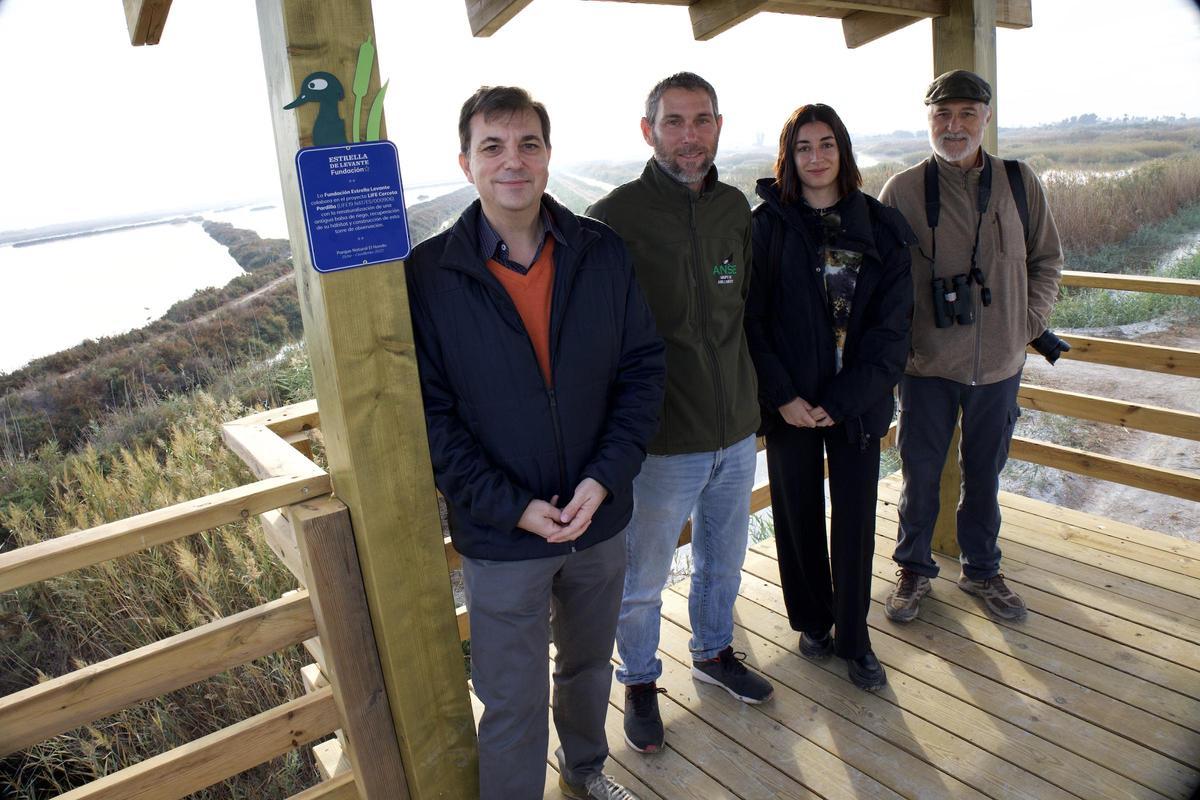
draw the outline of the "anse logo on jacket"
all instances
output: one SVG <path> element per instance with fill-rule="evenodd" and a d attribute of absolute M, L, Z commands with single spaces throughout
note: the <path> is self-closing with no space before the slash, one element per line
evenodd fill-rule
<path fill-rule="evenodd" d="M 732 285 L 737 274 L 738 268 L 734 260 L 734 256 L 731 252 L 721 263 L 713 267 L 712 274 L 716 279 L 717 285 Z"/>

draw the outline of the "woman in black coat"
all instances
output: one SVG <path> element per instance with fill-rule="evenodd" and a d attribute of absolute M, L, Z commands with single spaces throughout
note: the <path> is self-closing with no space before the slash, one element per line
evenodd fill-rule
<path fill-rule="evenodd" d="M 759 179 L 756 191 L 763 201 L 753 215 L 753 273 L 746 315 L 748 342 L 759 380 L 776 539 L 785 602 L 792 628 L 800 632 L 799 651 L 817 660 L 834 653 L 847 660 L 849 677 L 859 687 L 872 691 L 886 685 L 886 674 L 870 647 L 866 618 L 869 607 L 881 438 L 893 418 L 893 390 L 903 371 L 908 353 L 912 303 L 909 244 L 915 239 L 901 214 L 860 192 L 861 178 L 846 128 L 832 107 L 814 103 L 795 110 L 782 131 L 774 178 Z M 826 544 L 822 451 L 828 454 L 831 503 L 831 549 Z"/>

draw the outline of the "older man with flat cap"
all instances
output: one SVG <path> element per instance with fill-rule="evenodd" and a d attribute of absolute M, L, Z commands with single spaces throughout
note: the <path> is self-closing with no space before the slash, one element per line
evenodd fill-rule
<path fill-rule="evenodd" d="M 961 564 L 960 589 L 979 598 L 992 617 L 1013 621 L 1025 618 L 1026 604 L 1006 584 L 1000 569 L 998 483 L 1019 411 L 1016 400 L 1027 344 L 1032 343 L 1052 364 L 1068 346 L 1045 327 L 1057 295 L 1063 258 L 1058 233 L 1039 179 L 1027 165 L 990 156 L 981 146 L 991 115 L 992 89 L 985 79 L 964 69 L 937 76 L 926 92 L 932 157 L 888 180 L 879 199 L 901 210 L 918 237 L 912 253 L 915 306 L 909 359 L 899 387 L 900 407 L 898 440 L 903 476 L 898 543 L 893 557 L 899 567 L 897 586 L 886 600 L 886 615 L 895 622 L 912 621 L 939 568 L 931 556 L 932 532 L 939 510 L 939 480 L 960 411 L 962 490 L 956 521 Z"/>

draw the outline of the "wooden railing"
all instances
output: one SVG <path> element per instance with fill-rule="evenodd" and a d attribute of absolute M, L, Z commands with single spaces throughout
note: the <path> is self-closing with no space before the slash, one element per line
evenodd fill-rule
<path fill-rule="evenodd" d="M 313 748 L 324 781 L 292 798 L 298 800 L 407 797 L 404 774 L 374 641 L 347 509 L 331 495 L 330 477 L 311 460 L 310 438 L 320 430 L 317 405 L 313 400 L 241 419 L 223 426 L 224 439 L 259 479 L 251 484 L 0 554 L 0 593 L 258 514 L 267 544 L 302 587 L 270 602 L 0 698 L 0 755 L 17 751 L 57 734 L 302 641 L 315 663 L 301 670 L 308 694 L 62 795 L 69 800 L 87 798 L 182 797 L 336 731 L 340 735 Z M 1022 384 L 1018 400 L 1026 408 L 1200 441 L 1200 414 Z M 1012 457 L 1200 502 L 1200 476 L 1016 436 Z M 1072 349 L 1067 358 L 1200 378 L 1200 351 L 1068 335 Z M 1177 281 L 1065 272 L 1064 285 L 1095 286 L 1200 296 L 1200 281 Z M 770 487 L 765 482 L 753 488 L 751 510 L 758 511 L 770 506 Z M 470 638 L 466 608 L 458 608 L 459 636 Z M 447 568 L 457 569 L 461 560 L 446 537 Z M 684 527 L 678 544 L 690 542 L 690 528 Z M 896 431 L 893 425 L 882 445 L 891 446 Z"/>
<path fill-rule="evenodd" d="M 176 748 L 127 767 L 60 796 L 62 800 L 183 797 L 336 731 L 340 736 L 314 749 L 325 781 L 293 797 L 297 800 L 403 797 L 406 784 L 381 675 L 346 507 L 330 496 L 330 477 L 307 457 L 307 428 L 316 425 L 316 403 L 307 403 L 242 419 L 224 426 L 225 439 L 260 479 L 254 483 L 0 554 L 0 593 L 260 514 L 268 542 L 302 587 L 283 597 L 0 698 L 0 755 L 11 753 L 120 710 L 303 641 L 319 664 L 303 670 L 308 694 Z"/>

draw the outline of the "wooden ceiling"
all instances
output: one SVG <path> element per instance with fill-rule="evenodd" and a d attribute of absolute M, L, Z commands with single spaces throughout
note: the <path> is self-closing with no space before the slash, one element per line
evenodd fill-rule
<path fill-rule="evenodd" d="M 845 2 L 835 0 L 578 0 L 582 2 L 618 2 L 688 6 L 694 39 L 708 40 L 759 13 L 766 12 L 841 19 L 847 48 L 855 48 L 921 20 L 949 15 L 949 6 L 957 0 L 876 0 L 872 2 Z M 532 0 L 464 0 L 474 36 L 490 36 L 525 8 Z M 996 8 L 996 26 L 1009 28 L 1027 28 L 1032 26 L 1031 0 L 994 0 Z"/>

